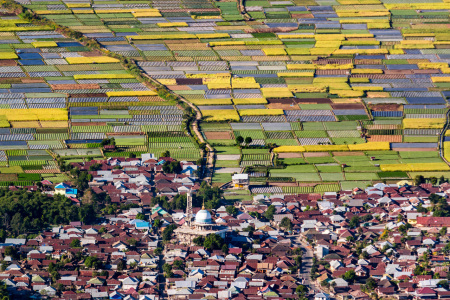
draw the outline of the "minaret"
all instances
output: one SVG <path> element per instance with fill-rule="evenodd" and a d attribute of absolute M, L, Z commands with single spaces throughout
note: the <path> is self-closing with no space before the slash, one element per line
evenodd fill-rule
<path fill-rule="evenodd" d="M 191 228 L 192 216 L 193 215 L 192 208 L 192 193 L 190 189 L 189 192 L 187 194 L 187 200 L 186 217 L 186 222 L 189 228 L 190 226 Z"/>

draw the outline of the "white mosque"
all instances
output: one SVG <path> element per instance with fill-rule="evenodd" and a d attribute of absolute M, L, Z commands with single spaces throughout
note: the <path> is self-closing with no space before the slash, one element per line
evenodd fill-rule
<path fill-rule="evenodd" d="M 194 222 L 191 221 L 192 215 L 191 207 L 189 204 L 189 198 L 187 211 L 186 222 L 180 227 L 174 230 L 176 236 L 181 244 L 191 244 L 194 239 L 199 236 L 205 237 L 211 234 L 216 234 L 224 238 L 227 232 L 227 228 L 223 226 L 218 225 L 212 220 L 210 212 L 203 206 L 202 209 L 195 214 Z"/>

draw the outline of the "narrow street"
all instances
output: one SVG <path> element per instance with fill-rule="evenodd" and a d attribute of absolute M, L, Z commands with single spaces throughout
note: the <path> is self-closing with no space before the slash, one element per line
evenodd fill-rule
<path fill-rule="evenodd" d="M 160 300 L 164 300 L 168 299 L 168 298 L 165 287 L 166 283 L 166 280 L 164 276 L 163 265 L 165 264 L 164 255 L 162 254 L 163 255 L 159 255 L 158 274 L 159 292 Z"/>
<path fill-rule="evenodd" d="M 316 283 L 311 280 L 311 271 L 313 263 L 313 259 L 314 255 L 313 250 L 308 244 L 300 239 L 300 235 L 291 235 L 290 237 L 295 245 L 301 248 L 303 252 L 302 261 L 302 266 L 299 275 L 303 280 L 303 285 L 307 286 L 312 292 L 311 295 L 313 298 L 316 293 L 325 292 L 321 290 L 320 286 L 316 285 Z"/>

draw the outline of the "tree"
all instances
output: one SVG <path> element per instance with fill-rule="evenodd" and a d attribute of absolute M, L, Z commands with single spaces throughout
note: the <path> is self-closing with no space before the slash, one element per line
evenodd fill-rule
<path fill-rule="evenodd" d="M 163 165 L 163 171 L 166 173 L 178 173 L 182 171 L 182 169 L 181 165 L 179 161 L 170 161 L 172 162 L 166 161 Z"/>
<path fill-rule="evenodd" d="M 292 230 L 292 224 L 291 220 L 287 217 L 285 217 L 281 220 L 280 225 L 280 227 L 282 227 L 289 231 Z"/>
<path fill-rule="evenodd" d="M 83 205 L 80 207 L 79 214 L 79 219 L 84 223 L 89 224 L 93 223 L 96 219 L 96 212 L 93 204 L 88 204 L 90 205 Z"/>
<path fill-rule="evenodd" d="M 137 240 L 133 238 L 131 238 L 127 240 L 128 244 L 132 247 L 136 247 L 137 243 Z"/>
<path fill-rule="evenodd" d="M 437 285 L 447 290 L 449 289 L 449 282 L 446 280 L 442 280 L 438 282 Z"/>
<path fill-rule="evenodd" d="M 375 290 L 375 289 L 377 286 L 377 282 L 371 277 L 369 277 L 366 281 L 366 287 L 370 290 Z"/>
<path fill-rule="evenodd" d="M 436 194 L 430 194 L 429 199 L 432 204 L 431 211 L 433 212 L 433 216 L 438 217 L 446 217 L 450 216 L 450 207 L 447 202 L 446 198 L 443 197 Z"/>
<path fill-rule="evenodd" d="M 100 269 L 102 266 L 102 262 L 95 256 L 90 256 L 85 259 L 84 264 L 87 268 L 92 269 L 90 268 L 96 269 Z"/>
<path fill-rule="evenodd" d="M 223 245 L 221 250 L 223 250 L 221 251 L 225 253 L 223 254 L 228 254 L 229 250 L 228 246 L 225 244 Z"/>
<path fill-rule="evenodd" d="M 407 231 L 408 231 L 408 227 L 405 225 L 400 225 L 398 228 L 399 232 L 403 235 L 406 235 Z"/>
<path fill-rule="evenodd" d="M 6 246 L 5 249 L 4 254 L 5 256 L 9 256 L 13 259 L 17 259 L 19 258 L 18 249 L 16 247 L 12 246 Z"/>
<path fill-rule="evenodd" d="M 230 205 L 226 207 L 226 211 L 229 215 L 234 216 L 238 213 L 238 211 L 236 207 L 232 205 Z"/>
<path fill-rule="evenodd" d="M 223 238 L 216 234 L 209 234 L 205 239 L 203 243 L 203 246 L 207 249 L 211 251 L 212 250 L 221 250 L 225 242 Z"/>
<path fill-rule="evenodd" d="M 197 236 L 197 237 L 193 239 L 194 244 L 198 246 L 203 246 L 205 239 L 203 236 Z"/>
<path fill-rule="evenodd" d="M 305 297 L 308 291 L 308 288 L 306 286 L 302 285 L 298 285 L 296 289 L 296 294 L 300 297 Z"/>
<path fill-rule="evenodd" d="M 367 253 L 369 252 L 364 251 L 361 253 L 361 257 L 364 259 L 367 259 L 371 256 Z"/>
<path fill-rule="evenodd" d="M 356 274 L 354 270 L 348 270 L 350 271 L 346 271 L 342 277 L 345 280 L 350 283 L 353 283 L 356 278 Z"/>
<path fill-rule="evenodd" d="M 155 219 L 153 222 L 153 227 L 157 229 L 161 226 L 161 220 L 159 219 Z"/>
<path fill-rule="evenodd" d="M 158 255 L 158 256 L 162 254 L 163 249 L 159 247 L 157 247 L 153 252 L 154 255 Z"/>
<path fill-rule="evenodd" d="M 273 220 L 275 212 L 276 212 L 276 210 L 275 206 L 271 205 L 270 205 L 267 209 L 265 213 L 264 212 L 264 217 L 269 220 Z"/>
<path fill-rule="evenodd" d="M 184 269 L 184 264 L 182 260 L 178 259 L 174 261 L 172 267 L 174 268 L 172 269 L 180 270 Z"/>
<path fill-rule="evenodd" d="M 0 296 L 2 300 L 8 300 L 10 299 L 6 284 L 2 281 L 0 283 Z"/>
<path fill-rule="evenodd" d="M 241 136 L 237 136 L 236 139 L 236 143 L 239 145 L 243 143 L 244 142 L 244 138 Z"/>
<path fill-rule="evenodd" d="M 171 154 L 169 150 L 167 150 L 161 153 L 161 157 L 171 157 Z"/>
<path fill-rule="evenodd" d="M 197 207 L 202 206 L 202 203 L 205 203 L 205 207 L 208 209 L 215 209 L 219 207 L 220 205 L 220 201 L 222 197 L 223 193 L 223 190 L 222 190 L 217 187 L 212 187 L 209 185 L 204 181 L 200 184 L 200 188 L 194 196 L 193 201 L 193 205 Z"/>
<path fill-rule="evenodd" d="M 73 239 L 72 241 L 71 239 L 70 247 L 73 248 L 81 248 L 81 243 L 79 239 Z"/>
<path fill-rule="evenodd" d="M 417 276 L 418 275 L 422 275 L 425 270 L 423 266 L 419 265 L 417 267 L 416 265 L 416 269 L 415 267 L 413 274 Z"/>
<path fill-rule="evenodd" d="M 438 181 L 439 180 L 435 177 L 430 177 L 430 181 L 432 185 L 436 185 Z"/>
<path fill-rule="evenodd" d="M 414 184 L 417 186 L 419 186 L 421 184 L 425 183 L 425 179 L 423 175 L 417 175 L 414 180 Z"/>
<path fill-rule="evenodd" d="M 126 266 L 123 260 L 120 260 L 117 264 L 117 270 L 119 271 L 123 271 L 126 267 Z"/>
<path fill-rule="evenodd" d="M 173 276 L 172 267 L 172 266 L 166 263 L 163 265 L 163 269 L 164 275 L 166 278 L 169 278 Z"/>
<path fill-rule="evenodd" d="M 253 141 L 251 137 L 249 136 L 245 138 L 245 142 L 246 146 L 250 145 L 252 142 Z"/>
<path fill-rule="evenodd" d="M 350 219 L 349 226 L 350 228 L 354 228 L 359 227 L 360 221 L 358 216 L 354 216 Z"/>
<path fill-rule="evenodd" d="M 11 220 L 10 227 L 11 225 L 11 230 L 17 235 L 19 235 L 22 231 L 22 222 L 23 218 L 22 218 L 20 213 L 18 212 L 14 214 Z"/>
<path fill-rule="evenodd" d="M 146 218 L 144 214 L 140 213 L 139 212 L 136 216 L 136 219 L 143 220 L 147 219 Z"/>
<path fill-rule="evenodd" d="M 172 235 L 175 229 L 176 229 L 176 225 L 172 224 L 168 226 L 164 229 L 162 236 L 163 241 L 170 241 L 172 237 Z"/>

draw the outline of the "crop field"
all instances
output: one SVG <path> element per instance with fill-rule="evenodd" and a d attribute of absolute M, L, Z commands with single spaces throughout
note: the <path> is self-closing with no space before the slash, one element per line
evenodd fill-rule
<path fill-rule="evenodd" d="M 17 17 L 0 14 L 1 31 L 0 60 L 0 166 L 13 168 L 21 174 L 32 172 L 48 173 L 57 172 L 57 167 L 53 158 L 57 155 L 68 159 L 72 157 L 79 160 L 104 156 L 98 148 L 104 138 L 114 138 L 119 151 L 126 153 L 137 153 L 152 150 L 157 155 L 166 150 L 174 150 L 179 159 L 198 159 L 201 155 L 195 143 L 183 131 L 181 126 L 183 111 L 173 103 L 166 101 L 124 69 L 117 59 L 104 56 L 44 26 L 35 26 Z M 36 7 L 30 2 L 31 7 L 39 13 L 40 9 L 52 2 L 42 2 Z M 2 180 L 6 182 L 30 182 L 20 176 L 15 180 Z M 151 133 L 155 131 L 166 132 L 167 136 L 154 137 Z M 64 16 L 64 20 L 70 20 L 71 16 Z"/>
<path fill-rule="evenodd" d="M 418 172 L 446 171 L 438 154 L 438 136 L 445 122 L 450 86 L 450 36 L 448 30 L 450 3 L 437 0 L 410 2 L 399 0 L 331 0 L 245 1 L 246 14 L 241 14 L 236 1 L 181 0 L 121 1 L 56 1 L 20 0 L 22 4 L 39 15 L 95 39 L 105 50 L 135 59 L 145 73 L 179 95 L 197 105 L 203 116 L 201 127 L 205 137 L 217 151 L 217 167 L 278 166 L 264 174 L 267 179 L 285 177 L 300 181 L 318 182 L 321 191 L 361 185 L 375 181 L 409 178 Z M 43 26 L 31 26 L 22 20 L 10 16 L 1 18 L 0 75 L 0 150 L 47 150 L 91 148 L 105 138 L 114 137 L 122 153 L 149 151 L 156 153 L 169 149 L 177 158 L 196 159 L 201 155 L 195 143 L 182 130 L 182 112 L 178 107 L 159 98 L 156 93 L 135 79 L 114 58 L 96 55 L 86 47 Z M 2 163 L 9 165 L 9 161 L 29 167 L 29 162 L 49 162 L 41 159 L 13 159 L 6 153 Z M 250 149 L 240 150 L 234 141 L 238 136 L 251 137 Z M 219 173 L 213 181 L 219 184 L 230 177 Z M 237 169 L 229 167 L 231 175 Z"/>

